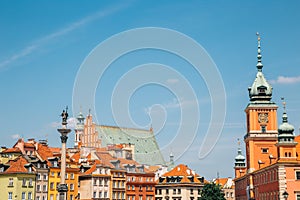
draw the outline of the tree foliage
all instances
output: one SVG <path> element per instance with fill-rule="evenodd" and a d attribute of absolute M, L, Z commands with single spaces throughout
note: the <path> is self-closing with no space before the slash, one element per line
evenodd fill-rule
<path fill-rule="evenodd" d="M 221 186 L 214 183 L 209 183 L 205 184 L 200 194 L 201 194 L 201 197 L 197 199 L 199 200 L 226 200 L 224 196 L 224 194 L 221 189 Z"/>

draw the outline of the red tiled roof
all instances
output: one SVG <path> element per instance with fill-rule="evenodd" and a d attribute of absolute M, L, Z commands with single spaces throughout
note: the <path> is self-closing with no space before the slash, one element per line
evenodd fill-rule
<path fill-rule="evenodd" d="M 31 143 L 25 142 L 24 145 L 24 147 L 33 148 L 35 147 L 33 143 Z"/>
<path fill-rule="evenodd" d="M 78 152 L 74 154 L 73 155 L 71 158 L 74 162 L 79 162 L 80 156 L 80 152 Z"/>
<path fill-rule="evenodd" d="M 4 153 L 22 153 L 20 149 L 17 147 L 12 147 L 14 148 L 9 148 L 1 152 Z"/>
<path fill-rule="evenodd" d="M 95 160 L 95 161 L 91 168 L 87 170 L 84 174 L 88 175 L 95 171 L 97 165 L 101 163 L 99 160 Z"/>
<path fill-rule="evenodd" d="M 152 172 L 156 172 L 162 167 L 158 166 L 149 166 L 148 170 Z"/>
<path fill-rule="evenodd" d="M 216 179 L 215 183 L 220 185 L 223 186 L 227 183 L 228 179 L 229 178 L 220 178 Z"/>
<path fill-rule="evenodd" d="M 41 144 L 38 144 L 38 149 L 37 151 L 39 155 L 43 160 L 47 160 L 47 158 L 52 157 L 53 157 L 53 153 L 49 147 Z"/>
<path fill-rule="evenodd" d="M 162 175 L 162 177 L 182 177 L 181 181 L 179 182 L 184 183 L 190 183 L 192 182 L 189 178 L 189 177 L 193 177 L 194 179 L 193 178 L 193 183 L 200 183 L 200 180 L 197 179 L 197 177 L 201 177 L 192 170 L 185 165 L 181 164 L 175 167 L 170 171 Z M 166 182 L 166 180 L 163 181 Z"/>
<path fill-rule="evenodd" d="M 104 166 L 114 168 L 114 165 L 109 161 L 113 160 L 116 160 L 116 158 L 114 158 L 107 152 L 97 152 L 96 154 L 99 159 Z"/>
<path fill-rule="evenodd" d="M 3 173 L 24 173 L 28 172 L 27 170 L 24 166 L 24 165 L 29 163 L 28 162 L 23 156 L 21 156 L 19 157 L 14 160 L 9 161 L 9 163 L 10 167 Z"/>

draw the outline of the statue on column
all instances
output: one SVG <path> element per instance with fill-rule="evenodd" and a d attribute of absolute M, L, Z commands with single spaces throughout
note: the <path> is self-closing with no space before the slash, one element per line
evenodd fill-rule
<path fill-rule="evenodd" d="M 65 111 L 64 109 L 61 115 L 62 119 L 62 125 L 66 125 L 67 124 L 68 112 L 67 113 L 68 108 L 67 106 Z"/>

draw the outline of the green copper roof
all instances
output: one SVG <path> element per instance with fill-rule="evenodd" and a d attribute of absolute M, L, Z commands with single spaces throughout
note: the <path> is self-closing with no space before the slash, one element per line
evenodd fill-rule
<path fill-rule="evenodd" d="M 282 117 L 283 121 L 282 119 L 282 124 L 280 125 L 278 130 L 279 134 L 287 133 L 292 134 L 293 134 L 294 128 L 294 126 L 288 123 L 288 118 L 286 113 L 284 112 Z"/>
<path fill-rule="evenodd" d="M 160 151 L 154 135 L 153 131 L 139 129 L 123 128 L 118 127 L 110 126 L 97 125 L 96 128 L 99 134 L 98 138 L 101 139 L 102 146 L 106 146 L 108 144 L 134 144 L 135 148 L 135 160 L 140 163 L 150 165 L 161 164 L 165 164 L 164 159 Z"/>
<path fill-rule="evenodd" d="M 257 64 L 256 66 L 258 71 L 257 72 L 256 77 L 251 87 L 248 88 L 249 92 L 249 96 L 251 101 L 270 101 L 272 97 L 272 87 L 267 81 L 265 78 L 263 73 L 262 72 L 263 65 L 261 59 L 262 59 L 260 41 L 260 37 L 258 33 L 257 32 L 258 40 L 258 51 L 257 60 L 258 58 Z"/>

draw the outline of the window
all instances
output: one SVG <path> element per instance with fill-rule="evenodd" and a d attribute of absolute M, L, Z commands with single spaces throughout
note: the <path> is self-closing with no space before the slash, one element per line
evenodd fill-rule
<path fill-rule="evenodd" d="M 266 131 L 266 126 L 262 125 L 261 128 L 262 133 L 265 133 Z"/>
<path fill-rule="evenodd" d="M 43 185 L 43 191 L 46 192 L 47 190 L 47 185 Z"/>
<path fill-rule="evenodd" d="M 169 190 L 167 188 L 166 190 L 166 194 L 168 195 L 169 194 Z"/>
<path fill-rule="evenodd" d="M 37 185 L 37 192 L 40 192 L 40 185 Z"/>
<path fill-rule="evenodd" d="M 296 196 L 296 200 L 300 200 L 300 194 L 297 194 Z"/>
<path fill-rule="evenodd" d="M 74 190 L 74 184 L 70 184 L 70 190 Z"/>
<path fill-rule="evenodd" d="M 70 200 L 73 200 L 73 195 L 70 195 Z"/>
<path fill-rule="evenodd" d="M 71 173 L 70 176 L 70 177 L 73 181 L 74 177 L 74 173 Z"/>
<path fill-rule="evenodd" d="M 68 173 L 65 174 L 65 179 L 68 179 Z"/>
<path fill-rule="evenodd" d="M 296 171 L 296 180 L 300 180 L 300 171 Z"/>
<path fill-rule="evenodd" d="M 190 189 L 190 194 L 193 194 L 193 189 Z"/>
<path fill-rule="evenodd" d="M 47 174 L 44 174 L 43 177 L 44 180 L 48 180 L 48 178 Z"/>
<path fill-rule="evenodd" d="M 53 190 L 54 188 L 54 182 L 51 182 L 50 185 L 50 189 Z"/>
<path fill-rule="evenodd" d="M 268 148 L 262 148 L 261 151 L 263 153 L 268 153 Z"/>
<path fill-rule="evenodd" d="M 178 189 L 178 194 L 181 194 L 181 189 Z"/>
<path fill-rule="evenodd" d="M 50 196 L 50 200 L 54 200 L 54 197 L 52 193 Z"/>
<path fill-rule="evenodd" d="M 8 200 L 12 200 L 12 192 L 8 192 Z"/>
<path fill-rule="evenodd" d="M 28 192 L 28 200 L 32 200 L 32 192 Z"/>
<path fill-rule="evenodd" d="M 25 200 L 26 196 L 25 198 L 25 192 L 22 192 L 21 198 L 23 199 L 21 200 Z"/>
<path fill-rule="evenodd" d="M 51 172 L 51 176 L 54 176 L 54 172 Z"/>
<path fill-rule="evenodd" d="M 34 185 L 32 183 L 33 179 L 31 177 L 29 180 L 29 187 L 32 187 Z"/>
<path fill-rule="evenodd" d="M 176 194 L 176 189 L 173 189 L 173 194 Z"/>
<path fill-rule="evenodd" d="M 40 199 L 39 195 L 36 200 L 40 200 Z"/>
<path fill-rule="evenodd" d="M 37 180 L 41 180 L 41 174 L 39 172 L 37 175 Z"/>
<path fill-rule="evenodd" d="M 26 180 L 27 179 L 23 178 L 22 183 L 22 187 L 25 187 L 26 185 Z"/>
<path fill-rule="evenodd" d="M 99 194 L 99 198 L 102 198 L 102 192 L 100 190 Z"/>
<path fill-rule="evenodd" d="M 13 186 L 13 178 L 9 178 L 9 186 Z"/>
<path fill-rule="evenodd" d="M 104 194 L 104 198 L 107 198 L 107 192 L 105 190 Z"/>

